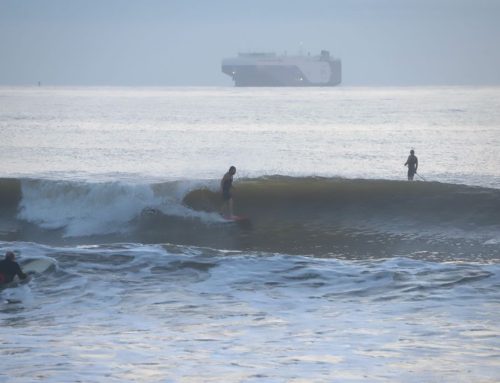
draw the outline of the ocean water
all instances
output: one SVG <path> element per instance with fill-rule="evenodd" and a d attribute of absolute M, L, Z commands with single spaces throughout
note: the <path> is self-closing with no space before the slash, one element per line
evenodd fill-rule
<path fill-rule="evenodd" d="M 500 87 L 445 87 L 293 89 L 267 88 L 4 88 L 0 88 L 0 252 L 16 250 L 21 266 L 39 258 L 52 265 L 25 284 L 16 283 L 0 291 L 0 382 L 489 382 L 500 381 L 500 150 Z M 235 212 L 250 220 L 231 224 L 220 217 L 219 180 L 231 164 L 237 167 L 234 196 Z M 407 183 L 404 163 L 412 147 L 420 159 L 417 181 Z"/>

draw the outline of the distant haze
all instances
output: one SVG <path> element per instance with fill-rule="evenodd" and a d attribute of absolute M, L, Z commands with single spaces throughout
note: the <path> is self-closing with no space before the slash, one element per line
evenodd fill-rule
<path fill-rule="evenodd" d="M 324 48 L 343 61 L 343 85 L 500 85 L 500 0 L 261 0 L 241 1 L 231 0 L 195 1 L 141 0 L 0 0 L 0 85 L 33 85 L 40 81 L 45 85 L 151 85 L 167 86 L 198 85 L 231 86 L 233 81 L 220 70 L 221 58 L 235 56 L 238 52 L 261 51 L 294 54 L 299 52 L 316 54 Z"/>

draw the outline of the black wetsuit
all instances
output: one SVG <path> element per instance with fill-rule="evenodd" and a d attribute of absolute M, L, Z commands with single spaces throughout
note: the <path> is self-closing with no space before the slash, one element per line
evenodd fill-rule
<path fill-rule="evenodd" d="M 224 201 L 227 201 L 231 199 L 232 198 L 231 191 L 232 186 L 233 178 L 234 177 L 230 176 L 226 178 L 225 178 L 222 183 L 222 197 Z"/>
<path fill-rule="evenodd" d="M 411 154 L 408 158 L 406 164 L 407 166 L 408 164 L 408 178 L 412 180 L 417 171 L 418 161 L 417 157 L 415 155 Z"/>
<path fill-rule="evenodd" d="M 0 262 L 0 284 L 7 283 L 12 281 L 16 275 L 21 279 L 26 279 L 27 275 L 23 273 L 18 263 L 9 259 L 5 259 Z"/>

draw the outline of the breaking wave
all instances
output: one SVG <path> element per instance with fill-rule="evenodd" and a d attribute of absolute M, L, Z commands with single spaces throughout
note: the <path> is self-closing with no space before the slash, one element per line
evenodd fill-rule
<path fill-rule="evenodd" d="M 443 183 L 305 177 L 270 176 L 253 179 L 240 179 L 234 186 L 235 213 L 248 217 L 251 224 L 241 225 L 226 222 L 218 213 L 221 206 L 217 180 L 199 181 L 175 181 L 159 183 L 85 182 L 30 179 L 0 179 L 0 207 L 3 216 L 0 235 L 9 240 L 33 240 L 49 242 L 63 241 L 77 243 L 116 241 L 151 243 L 173 243 L 222 248 L 321 254 L 357 249 L 360 253 L 393 252 L 409 246 L 415 251 L 423 240 L 434 244 L 434 251 L 460 241 L 459 251 L 465 252 L 482 245 L 481 252 L 498 246 L 500 229 L 500 190 Z"/>

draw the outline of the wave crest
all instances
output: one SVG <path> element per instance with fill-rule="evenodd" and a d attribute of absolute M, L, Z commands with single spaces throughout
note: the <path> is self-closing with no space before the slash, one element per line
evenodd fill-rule
<path fill-rule="evenodd" d="M 110 242 L 168 243 L 218 248 L 307 254 L 344 253 L 377 254 L 383 256 L 400 252 L 422 251 L 447 252 L 453 247 L 456 253 L 492 254 L 496 251 L 500 229 L 500 190 L 441 183 L 307 177 L 293 177 L 273 176 L 236 180 L 234 194 L 235 214 L 248 216 L 253 224 L 245 227 L 227 223 L 219 214 L 222 203 L 217 180 L 205 181 L 177 181 L 160 183 L 84 182 L 25 179 L 20 180 L 6 179 L 0 180 L 0 195 L 7 196 L 0 207 L 4 213 L 0 219 L 1 229 L 9 218 L 15 230 L 0 232 L 4 239 L 45 242 L 101 243 Z"/>

